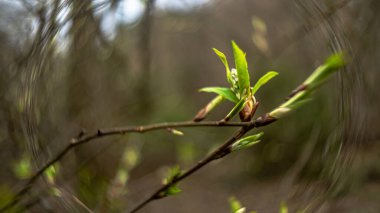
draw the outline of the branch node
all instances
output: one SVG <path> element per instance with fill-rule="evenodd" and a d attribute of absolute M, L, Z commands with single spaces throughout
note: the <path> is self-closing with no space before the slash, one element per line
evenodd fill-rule
<path fill-rule="evenodd" d="M 75 144 L 79 141 L 78 140 L 77 138 L 73 138 L 71 139 L 70 140 L 70 144 Z"/>
<path fill-rule="evenodd" d="M 104 135 L 103 134 L 103 133 L 99 128 L 97 131 L 97 135 L 100 136 Z"/>
<path fill-rule="evenodd" d="M 87 132 L 86 129 L 82 128 L 81 129 L 77 136 L 75 137 L 78 139 L 82 138 Z"/>
<path fill-rule="evenodd" d="M 257 119 L 254 123 L 254 126 L 258 127 L 260 126 L 264 126 L 269 124 L 277 120 L 277 119 L 271 116 L 267 113 L 264 114 L 264 115 L 258 118 Z"/>

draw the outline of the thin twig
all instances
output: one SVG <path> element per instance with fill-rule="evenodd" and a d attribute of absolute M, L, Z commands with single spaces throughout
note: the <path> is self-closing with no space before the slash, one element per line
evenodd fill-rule
<path fill-rule="evenodd" d="M 27 182 L 23 188 L 15 195 L 11 202 L 7 204 L 0 209 L 0 212 L 3 212 L 11 208 L 17 204 L 26 193 L 30 190 L 33 183 L 51 166 L 62 159 L 69 151 L 78 146 L 86 143 L 93 140 L 101 138 L 106 136 L 117 135 L 122 135 L 128 133 L 144 133 L 149 131 L 153 131 L 157 130 L 170 128 L 191 127 L 244 127 L 250 126 L 252 122 L 232 122 L 226 123 L 218 121 L 201 122 L 187 121 L 185 122 L 161 123 L 142 126 L 135 126 L 119 127 L 103 129 L 99 129 L 93 133 L 87 134 L 81 134 L 81 137 L 73 138 L 69 141 L 68 145 L 53 158 L 36 172 Z"/>
<path fill-rule="evenodd" d="M 168 189 L 176 184 L 194 173 L 206 165 L 213 161 L 221 158 L 225 156 L 231 152 L 230 148 L 232 144 L 243 136 L 252 129 L 270 124 L 276 120 L 266 114 L 253 121 L 248 123 L 248 125 L 242 127 L 237 131 L 227 140 L 221 145 L 203 159 L 196 164 L 188 170 L 174 178 L 169 182 L 158 189 L 129 212 L 134 213 L 136 212 L 151 202 L 155 200 L 160 199 L 165 197 L 164 192 Z"/>

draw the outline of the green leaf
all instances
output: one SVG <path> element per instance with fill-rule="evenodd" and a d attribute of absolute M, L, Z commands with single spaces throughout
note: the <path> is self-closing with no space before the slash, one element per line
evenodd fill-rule
<path fill-rule="evenodd" d="M 58 166 L 52 165 L 48 167 L 44 172 L 44 174 L 48 182 L 52 184 L 55 182 L 56 174 L 57 174 Z"/>
<path fill-rule="evenodd" d="M 30 159 L 29 157 L 25 155 L 25 156 L 16 163 L 13 168 L 14 170 L 15 175 L 20 179 L 25 179 L 31 176 L 32 172 L 31 164 Z"/>
<path fill-rule="evenodd" d="M 232 46 L 235 63 L 235 64 L 237 71 L 239 87 L 239 90 L 241 97 L 246 95 L 250 93 L 250 81 L 249 76 L 248 67 L 245 54 L 238 46 L 233 40 L 232 42 Z"/>
<path fill-rule="evenodd" d="M 279 213 L 288 213 L 288 208 L 285 202 L 281 202 L 280 206 L 280 210 Z"/>
<path fill-rule="evenodd" d="M 234 197 L 230 197 L 230 199 L 229 200 L 231 213 L 241 213 L 245 212 L 245 207 L 243 207 L 239 201 Z"/>
<path fill-rule="evenodd" d="M 178 177 L 180 176 L 182 172 L 179 166 L 175 166 L 175 167 L 169 169 L 167 177 L 163 180 L 163 184 L 169 184 L 173 181 Z M 177 194 L 181 192 L 181 190 L 178 186 L 178 184 L 174 184 L 160 194 L 160 196 L 165 197 L 163 196 L 168 196 Z"/>
<path fill-rule="evenodd" d="M 172 186 L 167 189 L 164 194 L 166 195 L 164 196 L 169 196 L 177 194 L 181 192 L 182 190 L 176 185 L 178 184 L 176 184 Z"/>
<path fill-rule="evenodd" d="M 346 63 L 343 53 L 337 53 L 332 55 L 327 59 L 326 60 L 324 64 L 320 66 L 305 80 L 304 84 L 311 90 L 323 83 L 329 76 L 339 69 L 343 67 Z"/>
<path fill-rule="evenodd" d="M 232 145 L 232 151 L 234 151 L 248 148 L 257 143 L 260 142 L 259 138 L 265 133 L 261 132 L 259 133 L 254 135 L 248 136 L 239 140 Z"/>
<path fill-rule="evenodd" d="M 216 56 L 217 54 L 224 65 L 226 70 L 226 74 L 227 80 L 230 84 L 232 86 L 231 72 L 229 67 L 228 62 L 224 53 L 220 51 L 215 48 L 213 48 L 213 50 L 216 54 Z"/>
<path fill-rule="evenodd" d="M 233 102 L 236 103 L 239 101 L 235 94 L 230 88 L 220 87 L 206 87 L 201 89 L 198 91 L 205 92 L 210 92 L 215 93 L 223 97 L 224 98 Z"/>
<path fill-rule="evenodd" d="M 167 128 L 167 131 L 175 135 L 179 136 L 183 136 L 185 134 L 183 132 L 176 129 L 171 128 Z"/>
<path fill-rule="evenodd" d="M 58 197 L 62 197 L 62 192 L 63 191 L 59 190 L 59 188 L 55 187 L 51 187 L 49 191 L 51 195 Z"/>
<path fill-rule="evenodd" d="M 163 181 L 163 184 L 167 184 L 171 182 L 176 178 L 181 175 L 182 172 L 179 166 L 177 164 L 177 166 L 170 168 L 166 177 Z"/>
<path fill-rule="evenodd" d="M 259 79 L 252 89 L 252 92 L 251 90 L 252 95 L 254 95 L 260 87 L 267 83 L 267 82 L 273 78 L 278 75 L 278 73 L 274 71 L 269 71 L 271 72 L 268 72 L 263 76 Z"/>
<path fill-rule="evenodd" d="M 312 100 L 310 97 L 310 92 L 308 91 L 301 91 L 281 105 L 270 112 L 269 115 L 277 119 L 281 118 L 285 116 L 299 107 Z"/>
<path fill-rule="evenodd" d="M 242 110 L 247 102 L 245 99 L 247 98 L 242 98 L 233 108 L 228 114 L 225 118 L 226 122 L 227 121 Z"/>

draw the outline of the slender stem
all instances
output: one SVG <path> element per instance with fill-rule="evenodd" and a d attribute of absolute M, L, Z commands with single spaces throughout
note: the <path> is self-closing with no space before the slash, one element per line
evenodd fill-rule
<path fill-rule="evenodd" d="M 9 209 L 16 205 L 22 198 L 31 188 L 33 183 L 51 166 L 62 159 L 68 152 L 77 146 L 84 144 L 93 140 L 101 138 L 107 136 L 118 135 L 122 135 L 128 133 L 145 133 L 145 132 L 158 130 L 170 128 L 199 127 L 239 127 L 246 127 L 252 124 L 249 122 L 232 122 L 226 123 L 218 121 L 200 122 L 188 121 L 183 122 L 161 123 L 142 126 L 137 126 L 117 127 L 104 129 L 100 129 L 90 134 L 82 134 L 79 136 L 71 139 L 67 146 L 57 154 L 34 174 L 26 183 L 22 189 L 17 193 L 11 201 L 0 209 L 0 212 L 4 212 Z"/>
<path fill-rule="evenodd" d="M 255 128 L 267 125 L 275 121 L 276 120 L 267 115 L 269 114 L 265 114 L 256 120 L 248 123 L 250 124 L 242 127 L 237 131 L 228 139 L 222 144 L 218 147 L 212 152 L 188 170 L 176 177 L 170 182 L 164 185 L 159 188 L 153 193 L 134 208 L 129 213 L 134 213 L 141 209 L 148 204 L 153 201 L 164 197 L 166 196 L 161 195 L 168 189 L 174 185 L 188 177 L 211 162 L 215 160 L 225 156 L 231 152 L 230 147 L 233 143 L 239 139 L 252 129 Z"/>

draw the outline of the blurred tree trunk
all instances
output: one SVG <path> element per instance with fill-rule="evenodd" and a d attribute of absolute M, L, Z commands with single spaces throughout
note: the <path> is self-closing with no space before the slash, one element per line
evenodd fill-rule
<path fill-rule="evenodd" d="M 93 11 L 87 8 L 91 8 L 91 0 L 73 0 L 72 13 L 71 15 L 73 20 L 71 30 L 72 44 L 71 42 L 70 53 L 71 67 L 69 73 L 69 82 L 68 103 L 69 119 L 78 122 L 75 126 L 79 127 L 84 127 L 88 124 L 92 123 L 83 110 L 87 107 L 91 105 L 92 101 L 91 81 L 95 79 L 97 74 L 97 66 L 95 42 L 96 27 L 96 23 L 93 15 Z"/>
<path fill-rule="evenodd" d="M 136 90 L 138 95 L 139 103 L 139 109 L 137 114 L 143 119 L 148 116 L 149 112 L 153 109 L 152 104 L 153 104 L 151 92 L 151 83 L 152 85 L 151 79 L 151 47 L 150 43 L 151 38 L 152 20 L 153 22 L 152 13 L 153 13 L 155 0 L 147 0 L 146 4 L 146 8 L 142 19 L 140 27 L 139 32 L 140 39 L 138 44 L 139 58 L 139 67 L 138 84 Z"/>

